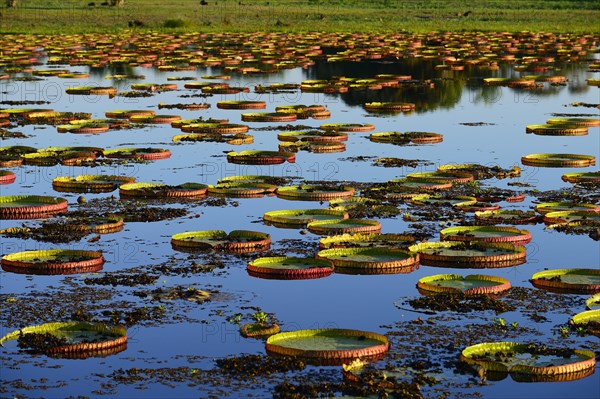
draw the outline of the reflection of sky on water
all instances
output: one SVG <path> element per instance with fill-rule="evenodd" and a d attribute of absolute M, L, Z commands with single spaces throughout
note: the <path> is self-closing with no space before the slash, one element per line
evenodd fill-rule
<path fill-rule="evenodd" d="M 478 163 L 508 167 L 520 164 L 520 156 L 539 152 L 582 153 L 600 157 L 600 128 L 591 128 L 588 137 L 547 137 L 525 134 L 525 125 L 543 123 L 555 112 L 596 113 L 595 109 L 564 107 L 573 102 L 599 103 L 598 88 L 585 86 L 585 78 L 594 76 L 580 67 L 565 66 L 558 72 L 569 76 L 567 87 L 544 87 L 539 93 L 503 88 L 481 87 L 481 76 L 508 76 L 514 72 L 506 67 L 495 73 L 434 71 L 431 65 L 321 64 L 306 71 L 297 69 L 266 76 L 235 76 L 229 83 L 233 86 L 298 81 L 335 76 L 370 77 L 377 73 L 411 74 L 416 78 L 433 78 L 435 89 L 418 87 L 397 91 L 365 92 L 336 95 L 290 93 L 274 95 L 217 96 L 206 98 L 178 98 L 193 93 L 183 89 L 184 82 L 178 82 L 180 91 L 161 93 L 148 99 L 67 96 L 63 87 L 78 82 L 51 78 L 42 82 L 1 83 L 2 99 L 26 100 L 54 98 L 48 106 L 58 111 L 92 112 L 98 119 L 111 109 L 156 109 L 159 103 L 209 102 L 213 107 L 202 111 L 168 110 L 160 113 L 180 115 L 184 118 L 205 117 L 229 118 L 232 123 L 239 123 L 241 111 L 216 109 L 216 102 L 223 99 L 268 100 L 267 112 L 282 104 L 325 104 L 333 114 L 328 121 L 301 120 L 296 123 L 317 127 L 322 123 L 366 122 L 376 124 L 376 131 L 430 131 L 444 134 L 443 144 L 404 147 L 369 142 L 367 133 L 350 133 L 346 152 L 333 154 L 299 153 L 295 165 L 263 166 L 230 165 L 226 161 L 225 152 L 231 149 L 276 149 L 276 131 L 251 131 L 256 143 L 240 147 L 223 144 L 172 144 L 171 137 L 180 131 L 165 125 L 93 135 L 58 134 L 53 127 L 38 129 L 28 125 L 19 130 L 34 137 L 24 140 L 4 140 L 2 145 L 29 145 L 34 147 L 89 145 L 111 148 L 119 146 L 151 146 L 171 148 L 172 158 L 151 163 L 91 169 L 59 166 L 48 168 L 20 167 L 16 184 L 2 187 L 2 195 L 23 194 L 55 194 L 50 185 L 54 176 L 93 173 L 136 175 L 138 181 L 157 181 L 175 184 L 191 181 L 214 184 L 221 177 L 240 174 L 299 175 L 311 180 L 385 181 L 415 171 L 429 171 L 444 163 Z M 418 295 L 415 286 L 418 279 L 426 275 L 457 270 L 422 266 L 411 274 L 375 276 L 338 275 L 311 281 L 281 281 L 252 278 L 247 275 L 244 261 L 238 260 L 225 277 L 201 275 L 193 280 L 198 285 L 223 284 L 222 290 L 252 300 L 252 304 L 277 315 L 287 329 L 334 326 L 379 331 L 382 325 L 415 318 L 417 314 L 396 310 L 393 301 Z M 163 261 L 175 254 L 169 244 L 171 235 L 183 231 L 209 229 L 257 229 L 271 234 L 274 241 L 285 239 L 319 240 L 314 234 L 300 235 L 299 231 L 262 225 L 261 215 L 269 210 L 320 207 L 319 202 L 299 202 L 269 197 L 262 199 L 240 199 L 238 208 L 193 207 L 191 213 L 202 213 L 199 219 L 184 218 L 158 223 L 128 223 L 123 232 L 104 236 L 93 247 L 105 251 L 108 272 Z M 48 361 L 64 367 L 56 370 L 44 368 L 44 376 L 52 380 L 69 375 L 82 377 L 69 383 L 74 392 L 89 393 L 82 371 L 108 372 L 112 369 L 138 367 L 129 357 L 139 356 L 151 363 L 180 354 L 219 356 L 241 352 L 263 353 L 261 341 L 240 339 L 236 327 L 223 321 L 223 325 L 170 325 L 153 328 L 134 328 L 128 351 L 107 360 L 91 359 L 84 362 Z M 528 262 L 522 266 L 479 271 L 508 278 L 514 286 L 529 286 L 528 277 L 544 268 L 597 267 L 600 260 L 598 244 L 585 236 L 570 236 L 545 230 L 542 225 L 525 226 L 534 236 L 528 247 Z M 514 397 L 588 397 L 599 390 L 599 374 L 581 381 L 561 384 L 517 384 L 508 379 L 483 390 L 486 397 L 499 397 L 510 390 Z M 60 284 L 62 277 L 28 276 L 0 273 L 1 293 L 18 293 Z M 524 168 L 519 180 L 542 190 L 570 187 L 559 178 L 571 168 Z M 435 165 L 417 169 L 372 167 L 370 161 L 351 162 L 343 158 L 359 155 L 431 160 Z M 380 116 L 366 113 L 361 106 L 365 101 L 406 100 L 418 104 L 417 113 Z M 135 69 L 131 72 L 145 74 L 148 82 L 165 83 L 167 76 L 185 76 L 221 73 L 217 68 L 192 72 L 161 72 Z M 47 244 L 2 238 L 2 253 L 55 246 Z M 402 232 L 409 227 L 402 219 L 382 219 L 383 232 Z M 40 375 L 32 364 L 24 364 L 21 371 L 2 369 L 3 378 L 14 379 L 15 375 Z M 93 75 L 93 82 L 103 86 L 114 83 L 102 78 L 109 72 L 102 70 Z M 159 285 L 189 284 L 189 280 L 168 276 Z M 566 313 L 539 328 L 549 329 L 568 320 Z M 532 201 L 505 205 L 510 208 L 528 209 Z M 126 388 L 127 397 L 147 397 L 145 393 Z M 460 125 L 466 122 L 485 122 L 492 125 L 473 127 Z M 21 225 L 22 221 L 2 221 L 2 228 Z M 117 83 L 121 91 L 137 80 Z M 69 247 L 83 248 L 92 246 L 84 241 Z M 180 262 L 188 262 L 188 254 L 176 254 Z M 509 180 L 485 182 L 504 187 Z M 169 393 L 158 388 L 151 393 L 160 396 Z M 64 194 L 74 204 L 78 194 Z M 513 322 L 517 315 L 506 314 L 504 318 Z M 186 361 L 168 361 L 171 367 Z M 267 124 L 250 123 L 250 127 L 261 127 Z M 578 171 L 598 170 L 592 166 Z M 90 194 L 88 198 L 110 196 Z M 198 309 L 199 317 L 208 312 Z"/>

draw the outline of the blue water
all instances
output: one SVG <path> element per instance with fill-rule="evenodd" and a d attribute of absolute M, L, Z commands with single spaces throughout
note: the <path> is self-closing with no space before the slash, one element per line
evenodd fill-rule
<path fill-rule="evenodd" d="M 522 166 L 523 175 L 519 179 L 484 182 L 504 189 L 508 181 L 528 183 L 541 191 L 571 187 L 559 178 L 571 168 L 533 168 L 520 165 L 520 157 L 532 153 L 580 153 L 600 157 L 600 128 L 589 128 L 589 135 L 581 137 L 544 137 L 525 133 L 525 125 L 543 123 L 555 112 L 597 113 L 595 109 L 567 107 L 574 101 L 596 103 L 600 100 L 599 88 L 586 86 L 585 79 L 596 76 L 579 67 L 565 71 L 570 81 L 566 87 L 544 87 L 542 94 L 505 88 L 487 89 L 476 83 L 477 74 L 441 72 L 433 78 L 450 77 L 460 82 L 452 98 L 445 98 L 445 81 L 435 80 L 440 105 L 408 114 L 377 116 L 365 112 L 350 95 L 299 94 L 258 95 L 251 93 L 239 95 L 181 99 L 179 95 L 192 93 L 179 82 L 179 91 L 161 93 L 147 100 L 100 96 L 69 96 L 63 90 L 73 82 L 51 77 L 41 82 L 0 82 L 0 100 L 49 100 L 48 107 L 60 111 L 92 112 L 95 118 L 103 118 L 105 111 L 116 109 L 153 109 L 162 114 L 179 114 L 185 119 L 201 116 L 227 119 L 239 124 L 241 111 L 216 109 L 216 102 L 223 99 L 267 100 L 267 112 L 282 104 L 324 104 L 333 114 L 327 121 L 303 120 L 296 122 L 316 127 L 323 123 L 373 123 L 378 131 L 430 131 L 444 134 L 443 144 L 404 147 L 369 142 L 367 133 L 349 133 L 346 152 L 330 154 L 298 153 L 296 165 L 248 166 L 228 164 L 224 153 L 231 149 L 277 149 L 277 131 L 251 131 L 256 142 L 242 147 L 216 143 L 174 144 L 170 139 L 180 130 L 161 125 L 95 135 L 60 134 L 51 126 L 38 129 L 31 125 L 18 128 L 31 138 L 2 140 L 2 145 L 26 145 L 41 148 L 49 146 L 99 146 L 105 148 L 144 146 L 169 148 L 173 154 L 168 160 L 114 167 L 88 168 L 59 166 L 46 168 L 27 166 L 12 169 L 18 176 L 15 184 L 0 187 L 2 195 L 31 194 L 64 196 L 74 205 L 79 194 L 55 193 L 50 183 L 55 176 L 95 173 L 134 175 L 137 180 L 178 184 L 190 181 L 213 184 L 221 177 L 242 174 L 266 174 L 276 176 L 299 176 L 309 180 L 341 180 L 381 182 L 417 171 L 431 171 L 445 163 L 478 163 L 500 167 Z M 264 353 L 262 341 L 241 339 L 236 326 L 208 314 L 212 308 L 224 307 L 228 315 L 235 313 L 239 299 L 277 315 L 286 330 L 330 327 L 353 328 L 382 332 L 381 325 L 416 319 L 417 314 L 396 309 L 393 302 L 418 295 L 415 286 L 420 277 L 457 270 L 423 266 L 409 274 L 371 276 L 335 275 L 318 280 L 284 281 L 256 279 L 247 275 L 244 260 L 236 259 L 223 276 L 199 275 L 193 278 L 163 277 L 156 286 L 172 286 L 177 284 L 222 285 L 221 290 L 234 298 L 192 309 L 191 316 L 211 323 L 184 323 L 132 329 L 127 351 L 103 359 L 59 360 L 20 354 L 14 342 L 1 349 L 3 362 L 0 372 L 2 380 L 47 378 L 49 382 L 64 381 L 69 387 L 7 393 L 58 398 L 68 394 L 95 397 L 198 397 L 198 388 L 153 386 L 151 391 L 138 390 L 133 386 L 120 386 L 117 393 L 102 395 L 91 391 L 102 388 L 91 373 L 106 374 L 120 368 L 142 367 L 211 366 L 213 358 L 242 353 Z M 183 218 L 157 223 L 128 223 L 122 232 L 103 236 L 97 243 L 79 242 L 67 247 L 103 250 L 106 259 L 105 272 L 164 262 L 174 256 L 185 262 L 189 255 L 174 252 L 169 244 L 171 235 L 185 231 L 211 229 L 250 229 L 270 233 L 274 243 L 283 239 L 301 239 L 316 243 L 318 236 L 261 224 L 263 212 L 281 209 L 300 209 L 327 206 L 314 202 L 287 201 L 273 197 L 238 200 L 238 207 L 191 207 L 191 213 L 202 215 L 198 218 Z M 544 229 L 544 225 L 526 226 L 533 235 L 525 265 L 477 272 L 509 278 L 513 286 L 529 287 L 530 275 L 545 268 L 596 267 L 600 264 L 600 246 L 588 237 L 567 235 Z M 510 378 L 479 389 L 485 398 L 565 398 L 600 398 L 600 377 L 598 373 L 583 380 L 566 383 L 540 384 L 514 383 Z M 31 276 L 0 272 L 0 294 L 16 295 L 63 285 L 63 276 Z M 298 82 L 326 72 L 314 69 L 293 69 L 269 76 L 233 76 L 231 86 L 249 86 L 279 82 Z M 415 169 L 372 167 L 371 161 L 353 162 L 342 159 L 358 155 L 430 160 L 434 165 Z M 197 76 L 221 72 L 216 68 L 199 69 L 195 72 L 165 72 L 136 68 L 133 73 L 145 74 L 148 82 L 165 83 L 167 76 Z M 60 246 L 2 237 L 1 253 Z M 157 110 L 158 103 L 205 102 L 211 103 L 211 109 L 199 111 Z M 409 225 L 400 218 L 382 219 L 383 233 L 404 232 Z M 543 326 L 521 319 L 551 336 L 550 327 L 568 320 L 569 314 Z M 531 209 L 530 197 L 524 203 L 502 204 L 507 209 Z M 102 74 L 79 84 L 108 84 Z M 21 225 L 22 221 L 2 221 L 1 228 Z M 491 125 L 473 127 L 460 125 L 465 122 L 485 122 Z M 180 355 L 200 356 L 204 359 L 191 363 Z M 86 194 L 86 198 L 106 197 L 112 194 Z M 131 82 L 118 82 L 119 89 L 126 90 Z M 0 336 L 14 329 L 1 325 Z M 263 123 L 249 123 L 250 128 L 268 126 Z M 587 167 L 576 171 L 596 171 L 597 167 Z M 71 70 L 85 72 L 82 66 Z M 267 395 L 260 387 L 259 397 Z"/>

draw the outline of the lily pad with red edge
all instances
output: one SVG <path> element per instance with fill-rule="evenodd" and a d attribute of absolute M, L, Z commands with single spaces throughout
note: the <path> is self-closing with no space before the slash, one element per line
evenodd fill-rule
<path fill-rule="evenodd" d="M 37 250 L 11 253 L 2 257 L 1 262 L 2 269 L 9 272 L 24 274 L 49 275 L 94 272 L 101 270 L 104 263 L 104 259 L 101 252 L 81 250 L 56 249 L 54 250 Z"/>
<path fill-rule="evenodd" d="M 322 250 L 317 253 L 317 258 L 330 260 L 334 263 L 337 272 L 341 269 L 347 270 L 353 270 L 360 273 L 364 271 L 383 272 L 389 270 L 395 273 L 401 270 L 411 271 L 418 267 L 419 261 L 419 255 L 406 250 L 396 248 L 358 247 L 353 248 L 335 248 Z"/>
<path fill-rule="evenodd" d="M 240 331 L 241 335 L 247 338 L 261 338 L 270 336 L 276 334 L 280 332 L 280 328 L 278 324 L 274 323 L 269 325 L 265 325 L 258 323 L 248 323 L 241 326 Z"/>
<path fill-rule="evenodd" d="M 262 251 L 269 249 L 271 242 L 269 234 L 254 231 L 244 230 L 233 230 L 229 234 L 221 230 L 205 230 L 180 233 L 173 235 L 171 239 L 171 244 L 173 249 L 188 252 L 192 251 L 221 250 L 227 252 L 241 253 Z"/>
<path fill-rule="evenodd" d="M 348 134 L 343 132 L 311 130 L 310 130 L 308 131 L 301 131 L 285 132 L 279 133 L 277 137 L 279 141 L 290 142 L 337 142 L 346 141 L 348 138 Z"/>
<path fill-rule="evenodd" d="M 414 236 L 403 234 L 385 233 L 387 234 L 369 233 L 346 234 L 336 235 L 325 237 L 320 239 L 319 244 L 320 249 L 339 248 L 366 247 L 388 247 L 403 248 L 405 249 L 414 244 L 416 240 Z"/>
<path fill-rule="evenodd" d="M 114 327 L 110 328 L 103 324 L 96 324 L 84 322 L 56 322 L 27 327 L 11 332 L 0 339 L 0 345 L 3 346 L 5 342 L 18 339 L 31 334 L 49 334 L 55 337 L 58 345 L 48 344 L 35 348 L 29 348 L 42 352 L 51 357 L 72 358 L 82 359 L 97 356 L 103 357 L 124 351 L 127 347 L 127 330 L 123 327 Z"/>
<path fill-rule="evenodd" d="M 534 208 L 538 213 L 542 214 L 546 214 L 550 212 L 565 211 L 591 211 L 600 212 L 600 205 L 589 203 L 558 202 L 546 202 L 537 204 Z"/>
<path fill-rule="evenodd" d="M 479 211 L 475 212 L 475 217 L 478 221 L 483 222 L 496 224 L 499 223 L 519 225 L 520 224 L 535 224 L 539 222 L 540 217 L 533 211 L 511 210 L 491 210 L 489 211 Z"/>
<path fill-rule="evenodd" d="M 75 177 L 65 176 L 60 176 L 53 179 L 52 184 L 54 190 L 61 192 L 77 192 L 75 193 L 88 192 L 96 193 L 105 192 L 110 192 L 116 190 L 120 185 L 135 182 L 135 178 L 127 176 L 103 175 L 80 175 Z"/>
<path fill-rule="evenodd" d="M 374 130 L 375 126 L 371 124 L 344 123 L 339 123 L 337 124 L 325 124 L 320 126 L 321 130 L 331 131 L 352 132 L 368 132 Z"/>
<path fill-rule="evenodd" d="M 596 309 L 582 312 L 572 317 L 569 322 L 571 326 L 578 330 L 592 334 L 600 337 L 600 309 Z"/>
<path fill-rule="evenodd" d="M 14 183 L 16 179 L 16 175 L 13 172 L 5 170 L 0 170 L 0 185 L 5 185 Z"/>
<path fill-rule="evenodd" d="M 475 367 L 483 368 L 486 372 L 486 377 L 491 380 L 503 380 L 509 373 L 515 381 L 536 381 L 540 382 L 567 381 L 581 379 L 594 373 L 596 361 L 594 352 L 588 350 L 561 348 L 548 348 L 544 345 L 528 344 L 513 342 L 491 342 L 473 345 L 466 348 L 461 352 L 460 360 Z"/>
<path fill-rule="evenodd" d="M 58 197 L 27 195 L 18 195 L 14 196 L 0 196 L 0 219 L 27 219 L 40 218 L 67 211 L 68 203 L 66 199 Z"/>
<path fill-rule="evenodd" d="M 443 142 L 443 135 L 438 133 L 413 131 L 411 132 L 383 132 L 373 133 L 368 137 L 372 142 L 388 143 L 400 145 L 406 145 L 410 143 L 415 144 L 431 144 Z"/>
<path fill-rule="evenodd" d="M 561 179 L 566 182 L 573 183 L 573 184 L 580 183 L 585 183 L 600 184 L 600 172 L 584 172 L 582 173 L 570 173 L 562 175 Z"/>
<path fill-rule="evenodd" d="M 355 192 L 355 189 L 351 187 L 339 186 L 330 186 L 332 187 L 325 186 L 302 185 L 298 186 L 285 186 L 277 188 L 276 195 L 280 198 L 294 200 L 321 201 L 327 201 L 338 198 L 348 198 L 354 196 Z"/>
<path fill-rule="evenodd" d="M 510 282 L 506 279 L 497 276 L 479 275 L 480 274 L 463 276 L 458 274 L 440 274 L 422 278 L 418 281 L 417 286 L 419 292 L 428 295 L 439 293 L 461 293 L 465 295 L 493 295 L 503 293 L 511 288 Z"/>
<path fill-rule="evenodd" d="M 266 212 L 263 216 L 263 218 L 266 222 L 274 224 L 276 226 L 280 225 L 298 227 L 303 227 L 312 222 L 320 220 L 334 220 L 347 219 L 349 214 L 341 210 L 319 209 L 300 209 L 298 210 L 279 210 Z"/>
<path fill-rule="evenodd" d="M 199 183 L 186 183 L 178 185 L 170 185 L 159 183 L 152 183 L 141 182 L 137 183 L 132 183 L 124 184 L 119 187 L 119 193 L 121 197 L 128 198 L 186 198 L 201 197 L 205 195 L 208 189 L 207 185 Z"/>
<path fill-rule="evenodd" d="M 170 157 L 171 153 L 169 149 L 153 148 L 117 148 L 119 149 L 104 150 L 104 156 L 108 158 L 136 159 L 149 160 L 155 160 L 166 159 Z"/>
<path fill-rule="evenodd" d="M 543 215 L 544 224 L 545 223 L 549 225 L 556 224 L 569 223 L 583 221 L 587 223 L 592 223 L 600 225 L 600 212 L 589 210 L 591 211 L 557 211 L 549 212 Z"/>
<path fill-rule="evenodd" d="M 319 220 L 308 223 L 307 228 L 313 233 L 323 235 L 329 235 L 349 233 L 379 233 L 381 230 L 381 223 L 375 220 L 353 219 L 329 219 L 327 220 Z"/>
<path fill-rule="evenodd" d="M 599 294 L 595 294 L 586 300 L 586 308 L 590 310 L 599 310 L 600 308 L 600 292 Z"/>
<path fill-rule="evenodd" d="M 278 186 L 272 184 L 253 182 L 227 182 L 223 183 L 219 183 L 216 185 L 210 185 L 207 192 L 211 195 L 217 195 L 230 197 L 251 198 L 259 198 L 265 195 L 273 195 Z"/>
<path fill-rule="evenodd" d="M 457 226 L 444 229 L 440 231 L 440 239 L 450 241 L 470 241 L 493 242 L 505 242 L 519 245 L 523 245 L 529 243 L 532 237 L 530 232 L 526 230 L 522 230 L 511 226 Z"/>
<path fill-rule="evenodd" d="M 384 335 L 358 330 L 336 329 L 319 329 L 317 330 L 302 330 L 279 333 L 268 338 L 266 344 L 267 353 L 272 354 L 299 357 L 311 363 L 326 365 L 340 365 L 349 360 L 360 358 L 379 358 L 389 350 L 389 341 Z"/>
<path fill-rule="evenodd" d="M 517 265 L 525 263 L 526 259 L 526 248 L 508 243 L 467 242 L 451 241 L 443 241 L 441 242 L 426 242 L 410 246 L 409 250 L 420 255 L 420 261 L 423 265 L 434 266 L 488 268 L 504 267 Z"/>
<path fill-rule="evenodd" d="M 530 282 L 535 287 L 553 292 L 562 293 L 595 294 L 600 292 L 600 269 L 573 268 L 571 269 L 561 269 L 547 270 L 535 273 L 531 278 Z"/>
<path fill-rule="evenodd" d="M 332 261 L 312 258 L 292 257 L 263 257 L 250 261 L 247 265 L 247 270 L 250 276 L 271 279 L 291 280 L 304 279 L 311 279 L 325 277 L 331 275 L 335 269 Z"/>
<path fill-rule="evenodd" d="M 546 167 L 586 167 L 595 165 L 595 156 L 578 154 L 557 154 L 543 153 L 541 154 L 530 154 L 522 157 L 521 160 L 522 164 L 529 166 Z"/>
<path fill-rule="evenodd" d="M 234 152 L 234 151 L 227 153 L 227 158 L 228 162 L 236 164 L 257 165 L 270 165 L 281 164 L 285 162 L 294 163 L 296 159 L 295 153 L 287 152 L 259 150 L 247 150 L 239 152 Z"/>

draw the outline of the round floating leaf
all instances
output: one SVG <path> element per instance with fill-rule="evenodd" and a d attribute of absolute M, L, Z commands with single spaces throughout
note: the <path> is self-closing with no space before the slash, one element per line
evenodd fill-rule
<path fill-rule="evenodd" d="M 75 177 L 65 176 L 60 176 L 53 179 L 52 184 L 53 188 L 57 191 L 66 192 L 110 192 L 116 190 L 120 185 L 135 182 L 135 178 L 126 176 L 102 175 L 80 175 Z"/>
<path fill-rule="evenodd" d="M 554 381 L 565 381 L 583 378 L 593 373 L 596 361 L 594 352 L 586 350 L 550 349 L 541 346 L 510 342 L 493 342 L 473 345 L 466 348 L 461 353 L 460 360 L 469 364 L 484 368 L 496 380 L 504 378 L 510 373 L 514 380 L 543 381 L 547 382 Z"/>
<path fill-rule="evenodd" d="M 305 209 L 303 210 L 279 210 L 266 212 L 263 216 L 264 220 L 273 224 L 286 225 L 300 227 L 307 225 L 309 223 L 320 220 L 332 220 L 347 219 L 348 215 L 346 212 L 342 211 L 326 209 Z"/>
<path fill-rule="evenodd" d="M 596 269 L 574 268 L 576 269 L 563 269 L 547 270 L 536 273 L 532 276 L 530 282 L 537 288 L 548 290 L 553 292 L 564 293 L 595 294 L 600 292 L 600 270 Z"/>
<path fill-rule="evenodd" d="M 49 215 L 67 211 L 68 202 L 64 198 L 44 196 L 22 195 L 16 196 L 0 196 L 0 219 L 18 219 L 37 218 L 44 217 Z"/>
<path fill-rule="evenodd" d="M 333 273 L 334 267 L 332 262 L 328 260 L 310 258 L 288 257 L 266 257 L 256 259 L 248 263 L 247 268 L 249 274 L 256 277 L 279 279 L 308 279 L 324 277 Z"/>
<path fill-rule="evenodd" d="M 372 220 L 350 219 L 332 219 L 328 220 L 321 220 L 310 222 L 307 226 L 308 230 L 316 234 L 327 235 L 349 233 L 379 233 L 381 230 L 381 225 L 378 221 Z"/>
<path fill-rule="evenodd" d="M 403 270 L 411 271 L 418 266 L 419 256 L 408 251 L 395 248 L 366 248 L 356 247 L 354 248 L 336 248 L 323 250 L 318 252 L 317 257 L 323 259 L 327 259 L 333 262 L 337 270 L 340 269 L 348 269 L 384 271 L 385 269 L 396 270 Z"/>
<path fill-rule="evenodd" d="M 280 164 L 286 162 L 294 163 L 296 158 L 294 153 L 287 152 L 252 150 L 245 150 L 247 151 L 235 152 L 231 152 L 227 153 L 227 158 L 228 162 L 238 164 L 261 165 L 267 165 Z"/>
<path fill-rule="evenodd" d="M 404 248 L 414 244 L 416 238 L 410 235 L 398 234 L 381 234 L 369 233 L 365 234 L 361 233 L 355 234 L 344 234 L 325 237 L 320 239 L 320 249 L 339 248 L 364 247 L 391 247 Z"/>
<path fill-rule="evenodd" d="M 521 161 L 524 165 L 542 167 L 585 167 L 595 165 L 595 157 L 590 155 L 570 154 L 530 154 L 521 158 Z"/>
<path fill-rule="evenodd" d="M 228 182 L 224 183 L 220 183 L 214 186 L 208 186 L 208 193 L 212 195 L 220 195 L 234 197 L 244 197 L 248 198 L 253 197 L 261 197 L 267 194 L 273 194 L 278 187 L 275 185 L 263 183 L 243 182 Z"/>
<path fill-rule="evenodd" d="M 177 250 L 191 251 L 196 250 L 206 250 L 210 249 L 221 250 L 228 252 L 253 252 L 265 250 L 270 247 L 271 241 L 269 234 L 260 232 L 244 230 L 234 230 L 229 233 L 219 230 L 207 230 L 205 231 L 198 231 L 181 233 L 173 235 L 171 239 L 172 247 Z"/>
<path fill-rule="evenodd" d="M 596 184 L 600 183 L 600 172 L 585 172 L 581 173 L 570 173 L 562 175 L 562 180 L 566 182 L 575 183 L 591 183 Z"/>
<path fill-rule="evenodd" d="M 548 202 L 535 205 L 535 210 L 542 214 L 546 214 L 550 212 L 573 211 L 579 212 L 580 211 L 591 211 L 600 212 L 600 205 L 597 205 L 589 203 L 583 203 L 561 202 Z"/>
<path fill-rule="evenodd" d="M 497 276 L 477 275 L 470 275 L 464 276 L 456 274 L 441 274 L 422 278 L 418 281 L 417 286 L 420 292 L 429 293 L 461 293 L 467 295 L 483 295 L 498 294 L 511 288 L 510 282 L 506 279 Z"/>
<path fill-rule="evenodd" d="M 266 347 L 267 353 L 298 357 L 321 364 L 341 364 L 346 361 L 357 358 L 370 358 L 382 356 L 389 348 L 389 342 L 385 336 L 375 333 L 356 330 L 336 329 L 320 329 L 316 330 L 303 330 L 280 333 L 267 338 Z"/>
<path fill-rule="evenodd" d="M 94 272 L 102 269 L 104 259 L 101 252 L 78 250 L 57 249 L 55 250 L 46 250 L 18 252 L 6 255 L 2 257 L 1 262 L 2 269 L 9 272 L 24 274 L 38 274 L 42 275 L 67 274 L 89 272 Z"/>
<path fill-rule="evenodd" d="M 289 186 L 279 187 L 276 192 L 277 196 L 284 199 L 297 200 L 322 201 L 327 201 L 338 198 L 347 198 L 352 197 L 355 193 L 355 189 L 350 187 L 334 187 L 314 186 L 304 185 L 302 186 Z"/>
<path fill-rule="evenodd" d="M 0 346 L 8 341 L 18 339 L 23 336 L 29 334 L 50 334 L 62 340 L 63 344 L 56 346 L 50 345 L 43 349 L 47 355 L 68 358 L 85 358 L 93 356 L 104 356 L 120 352 L 126 349 L 127 345 L 127 332 L 125 328 L 121 327 L 114 327 L 110 328 L 103 324 L 95 324 L 84 322 L 56 322 L 54 323 L 48 323 L 36 326 L 27 327 L 11 332 L 0 339 Z"/>
<path fill-rule="evenodd" d="M 166 149 L 154 148 L 118 148 L 120 149 L 104 150 L 104 156 L 108 158 L 136 159 L 149 160 L 156 160 L 169 158 L 171 154 L 170 150 Z"/>
<path fill-rule="evenodd" d="M 174 186 L 158 183 L 149 183 L 141 182 L 139 183 L 132 183 L 124 184 L 119 187 L 119 194 L 123 197 L 159 198 L 171 198 L 194 197 L 204 196 L 208 189 L 208 185 L 197 183 L 186 183 Z"/>
<path fill-rule="evenodd" d="M 412 245 L 409 250 L 419 254 L 421 263 L 425 265 L 438 266 L 438 265 L 459 267 L 463 266 L 479 268 L 480 267 L 504 267 L 517 265 L 525 262 L 526 254 L 526 248 L 523 246 L 516 246 L 512 244 L 506 243 L 468 242 L 446 241 L 442 242 L 428 242 Z"/>
<path fill-rule="evenodd" d="M 458 226 L 441 230 L 440 235 L 440 240 L 457 241 L 471 241 L 494 242 L 504 242 L 523 245 L 531 242 L 531 235 L 529 231 L 519 229 L 514 227 L 500 226 Z"/>

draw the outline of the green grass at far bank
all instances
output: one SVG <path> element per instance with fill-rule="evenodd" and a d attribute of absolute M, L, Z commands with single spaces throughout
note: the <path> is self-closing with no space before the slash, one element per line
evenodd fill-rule
<path fill-rule="evenodd" d="M 121 8 L 102 6 L 102 1 L 76 0 L 19 0 L 17 9 L 7 9 L 4 1 L 0 0 L 0 33 L 36 33 L 40 34 L 61 33 L 115 32 L 125 29 L 224 32 L 273 31 L 294 32 L 317 31 L 348 32 L 374 32 L 407 31 L 412 32 L 477 30 L 486 31 L 499 31 L 596 32 L 600 29 L 600 1 L 580 0 L 486 0 L 476 2 L 463 0 L 431 1 L 403 0 L 373 0 L 369 1 L 349 0 L 328 1 L 320 0 L 241 0 L 207 0 L 208 5 L 201 5 L 199 0 L 125 0 L 125 6 Z"/>

